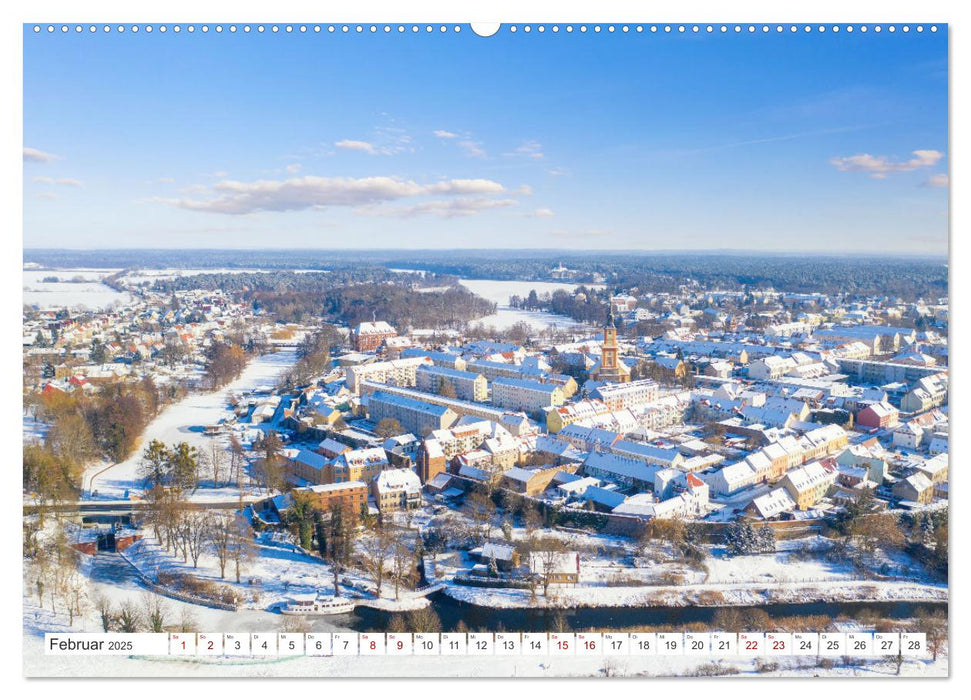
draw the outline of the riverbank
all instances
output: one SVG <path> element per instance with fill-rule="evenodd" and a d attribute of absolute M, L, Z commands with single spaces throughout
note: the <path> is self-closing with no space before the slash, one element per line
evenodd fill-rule
<path fill-rule="evenodd" d="M 496 589 L 449 585 L 444 590 L 445 595 L 458 601 L 486 608 L 501 609 L 549 609 L 639 607 L 661 607 L 665 608 L 761 606 L 774 604 L 907 602 L 912 603 L 948 603 L 947 587 L 906 582 L 840 581 L 821 584 L 799 584 L 795 583 L 686 585 L 674 587 L 583 587 L 553 586 L 546 598 L 538 592 L 534 599 L 530 591 L 518 589 Z"/>
<path fill-rule="evenodd" d="M 231 414 L 228 403 L 230 395 L 274 385 L 279 377 L 298 361 L 295 350 L 284 350 L 266 354 L 252 359 L 238 378 L 218 390 L 201 393 L 192 393 L 181 400 L 166 407 L 147 426 L 140 439 L 140 447 L 154 440 L 169 444 L 185 441 L 194 447 L 206 449 L 211 439 L 204 434 L 203 427 L 217 423 Z M 125 492 L 137 488 L 140 482 L 139 471 L 142 456 L 141 449 L 136 449 L 128 459 L 106 468 L 101 464 L 90 467 L 84 481 L 87 494 L 97 490 L 99 499 L 124 498 Z"/>

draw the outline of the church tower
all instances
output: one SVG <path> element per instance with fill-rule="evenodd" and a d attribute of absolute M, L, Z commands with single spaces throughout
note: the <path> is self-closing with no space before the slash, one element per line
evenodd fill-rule
<path fill-rule="evenodd" d="M 617 330 L 612 301 L 609 304 L 607 321 L 603 330 L 603 339 L 601 360 L 599 365 L 594 370 L 592 374 L 596 380 L 614 383 L 621 383 L 630 381 L 630 370 L 619 360 L 619 348 L 617 342 Z"/>

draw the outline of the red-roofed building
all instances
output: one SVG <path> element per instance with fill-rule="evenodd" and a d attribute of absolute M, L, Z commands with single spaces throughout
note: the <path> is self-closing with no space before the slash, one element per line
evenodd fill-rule
<path fill-rule="evenodd" d="M 871 428 L 891 428 L 895 426 L 899 423 L 899 411 L 889 403 L 884 402 L 874 403 L 859 411 L 856 416 L 856 425 Z"/>

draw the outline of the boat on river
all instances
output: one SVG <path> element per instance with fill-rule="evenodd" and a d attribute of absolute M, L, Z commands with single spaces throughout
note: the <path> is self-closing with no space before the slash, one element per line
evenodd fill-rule
<path fill-rule="evenodd" d="M 353 600 L 341 597 L 311 595 L 292 599 L 281 606 L 280 610 L 281 614 L 288 615 L 317 616 L 346 614 L 354 611 L 355 605 Z"/>

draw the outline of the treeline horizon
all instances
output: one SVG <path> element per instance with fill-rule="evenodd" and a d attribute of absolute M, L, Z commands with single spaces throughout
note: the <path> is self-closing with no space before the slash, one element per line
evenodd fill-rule
<path fill-rule="evenodd" d="M 459 278 L 473 279 L 549 281 L 552 269 L 567 261 L 572 272 L 565 280 L 577 283 L 603 283 L 613 290 L 637 289 L 643 292 L 678 292 L 683 286 L 693 284 L 730 290 L 771 288 L 788 292 L 823 292 L 831 294 L 899 297 L 905 300 L 948 296 L 948 270 L 945 257 L 877 255 L 871 256 L 704 251 L 688 253 L 629 251 L 536 251 L 518 250 L 430 251 L 344 250 L 143 250 L 121 249 L 113 250 L 69 251 L 61 250 L 25 251 L 25 258 L 52 266 L 91 266 L 109 268 L 259 268 L 280 274 L 292 269 L 313 270 L 330 275 L 327 285 L 362 281 L 398 281 L 411 276 L 388 268 L 403 269 L 439 277 L 446 285 Z M 308 286 L 291 279 L 285 285 L 295 290 Z"/>

